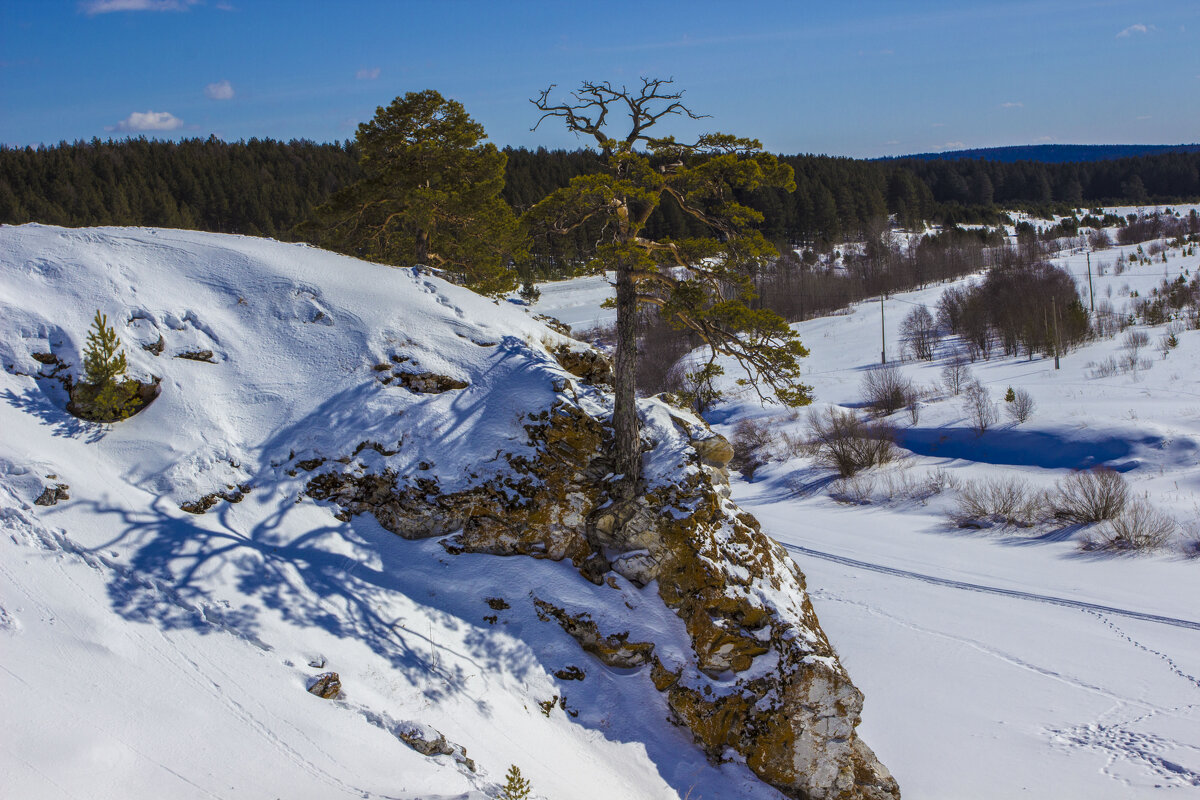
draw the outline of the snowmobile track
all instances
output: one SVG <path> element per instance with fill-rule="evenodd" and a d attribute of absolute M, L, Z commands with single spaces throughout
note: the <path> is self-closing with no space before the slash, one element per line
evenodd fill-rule
<path fill-rule="evenodd" d="M 853 559 L 810 549 L 802 546 L 779 542 L 785 549 L 811 557 L 853 567 L 956 589 L 1010 597 L 1053 605 L 1104 613 L 1200 631 L 1200 622 L 1105 606 L 1081 601 L 942 578 Z"/>

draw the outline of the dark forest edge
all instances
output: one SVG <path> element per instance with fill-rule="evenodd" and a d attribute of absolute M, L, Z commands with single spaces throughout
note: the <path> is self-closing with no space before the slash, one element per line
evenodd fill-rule
<path fill-rule="evenodd" d="M 262 140 L 224 142 L 212 137 L 178 142 L 136 139 L 66 143 L 33 149 L 0 147 L 0 224 L 35 222 L 68 226 L 121 225 L 173 227 L 297 239 L 294 229 L 336 191 L 361 177 L 355 144 Z M 762 233 L 773 242 L 825 251 L 840 241 L 858 239 L 879 220 L 891 214 L 899 226 L 910 228 L 925 223 L 1002 223 L 1002 209 L 1024 210 L 1044 218 L 1098 205 L 1166 205 L 1200 198 L 1200 152 L 1173 152 L 1104 161 L 1077 163 L 1000 162 L 974 159 L 925 161 L 917 159 L 874 161 L 804 154 L 780 157 L 795 170 L 797 189 L 792 193 L 765 187 L 738 199 L 763 213 Z M 595 170 L 595 152 L 505 148 L 507 167 L 503 197 L 519 214 L 575 177 Z M 581 228 L 575 241 L 559 243 L 554 252 L 533 250 L 532 268 L 546 276 L 590 253 L 594 233 Z M 650 236 L 694 236 L 693 222 L 669 203 L 659 209 L 647 228 Z"/>

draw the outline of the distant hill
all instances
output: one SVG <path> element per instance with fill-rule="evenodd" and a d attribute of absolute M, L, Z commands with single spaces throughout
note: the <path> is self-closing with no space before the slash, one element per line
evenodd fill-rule
<path fill-rule="evenodd" d="M 917 159 L 926 161 L 976 159 L 1007 163 L 1025 161 L 1050 163 L 1093 162 L 1174 152 L 1200 152 L 1200 144 L 1160 145 L 1129 144 L 1123 145 L 1098 145 L 1044 144 L 959 150 L 936 153 L 922 153 L 875 160 Z"/>

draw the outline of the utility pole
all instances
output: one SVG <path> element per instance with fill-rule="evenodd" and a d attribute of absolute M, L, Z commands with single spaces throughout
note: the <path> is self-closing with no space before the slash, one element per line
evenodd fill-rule
<path fill-rule="evenodd" d="M 1060 370 L 1060 354 L 1058 328 L 1058 318 L 1055 298 L 1052 296 L 1052 312 L 1054 327 L 1054 350 L 1055 370 Z"/>
<path fill-rule="evenodd" d="M 880 300 L 881 306 L 881 364 L 886 366 L 886 331 L 884 319 L 884 299 L 885 295 L 881 289 L 881 296 Z"/>
<path fill-rule="evenodd" d="M 1094 293 L 1091 268 L 1090 263 L 1090 250 L 1086 251 L 1087 259 L 1087 267 L 1089 284 L 1090 306 L 1090 311 L 1095 312 L 1094 301 Z"/>

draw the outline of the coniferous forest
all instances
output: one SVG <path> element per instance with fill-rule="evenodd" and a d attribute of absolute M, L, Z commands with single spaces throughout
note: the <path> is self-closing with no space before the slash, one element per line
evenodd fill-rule
<path fill-rule="evenodd" d="M 37 222 L 69 226 L 144 225 L 296 238 L 292 230 L 335 191 L 360 177 L 355 143 L 258 140 L 226 142 L 211 137 L 177 142 L 137 139 L 66 143 L 40 148 L 0 148 L 0 223 Z M 1200 197 L 1200 152 L 1175 152 L 1094 162 L 1060 163 L 906 159 L 868 161 L 839 157 L 799 155 L 781 157 L 795 170 L 796 190 L 760 189 L 740 199 L 763 213 L 762 231 L 768 239 L 785 245 L 821 247 L 858 236 L 880 218 L 891 214 L 905 228 L 920 222 L 996 224 L 1002 208 L 1021 208 L 1038 213 L 1104 204 L 1167 204 Z M 519 214 L 575 176 L 594 170 L 597 155 L 589 150 L 507 149 L 505 199 Z M 598 232 L 583 227 L 572 241 L 555 241 L 553 253 L 535 248 L 531 256 L 535 267 L 588 255 Z M 651 220 L 646 233 L 655 238 L 693 235 L 695 223 L 667 202 Z"/>

